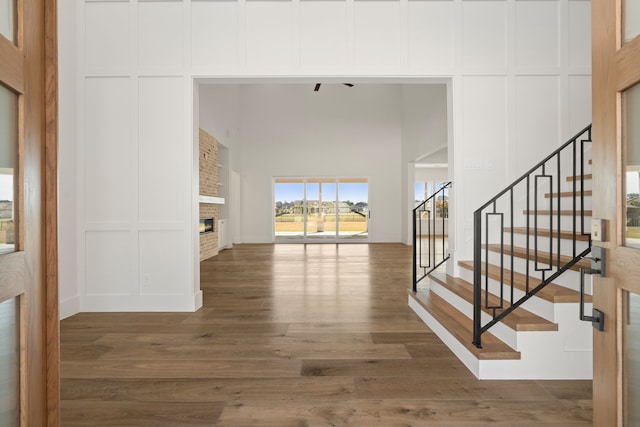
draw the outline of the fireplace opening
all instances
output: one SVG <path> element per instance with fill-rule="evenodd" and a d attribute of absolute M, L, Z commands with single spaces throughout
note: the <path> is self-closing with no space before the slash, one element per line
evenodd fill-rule
<path fill-rule="evenodd" d="M 199 224 L 200 234 L 214 233 L 214 218 L 210 217 L 212 218 L 200 218 Z"/>

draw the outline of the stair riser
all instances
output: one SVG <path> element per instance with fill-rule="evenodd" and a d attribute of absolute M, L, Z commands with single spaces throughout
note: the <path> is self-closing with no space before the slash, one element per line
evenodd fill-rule
<path fill-rule="evenodd" d="M 479 360 L 472 354 L 427 311 L 410 295 L 409 306 L 425 323 L 454 353 L 478 379 L 591 379 L 593 370 L 592 359 L 592 329 L 588 323 L 578 321 L 575 313 L 577 304 L 560 304 L 561 307 L 556 310 L 556 316 L 561 322 L 561 329 L 557 332 L 518 332 L 519 347 L 523 360 Z"/>
<path fill-rule="evenodd" d="M 574 303 L 567 303 L 555 304 L 544 299 L 533 296 L 526 302 L 521 307 L 551 322 L 558 323 L 556 316 L 556 309 L 557 305 L 572 304 Z M 499 297 L 500 291 L 500 283 L 496 280 L 489 278 L 489 292 Z M 473 283 L 473 272 L 464 268 L 460 268 L 460 278 L 470 283 Z M 514 288 L 513 293 L 514 297 L 514 301 L 516 301 L 524 296 L 524 291 Z M 509 300 L 511 296 L 511 287 L 507 285 L 503 285 L 503 295 Z M 588 295 L 591 291 L 591 282 L 587 281 L 585 288 Z M 484 276 L 482 276 L 484 290 Z M 566 272 L 561 277 L 570 273 Z M 554 283 L 558 284 L 556 280 Z"/>
<path fill-rule="evenodd" d="M 555 318 L 554 304 L 550 302 L 534 296 L 521 306 L 527 310 L 551 322 L 558 322 Z M 500 287 L 499 282 L 490 278 L 489 281 L 489 292 L 499 297 Z M 461 272 L 460 277 L 468 282 L 473 283 L 473 271 L 462 268 L 460 271 Z M 508 299 L 510 299 L 511 286 L 503 285 L 503 295 Z M 524 296 L 524 292 L 514 288 L 514 301 Z M 483 289 L 485 289 L 484 282 L 485 279 L 483 275 Z"/>
<path fill-rule="evenodd" d="M 576 291 L 579 291 L 579 271 L 569 269 L 552 281 L 556 284 Z M 513 257 L 513 270 L 525 275 L 527 262 L 523 258 Z M 529 261 L 529 276 L 534 279 L 542 280 L 542 272 L 535 270 L 535 261 Z M 493 252 L 489 252 L 489 263 L 499 266 L 500 258 L 500 254 Z M 507 255 L 503 255 L 504 268 L 511 270 L 511 258 Z M 585 281 L 587 285 L 587 293 L 590 293 L 591 285 L 591 278 L 586 276 Z M 556 272 L 557 268 L 554 266 L 552 270 L 545 273 L 545 277 L 548 277 Z M 538 267 L 541 268 L 547 267 L 543 264 L 544 260 L 541 258 Z"/>
<path fill-rule="evenodd" d="M 553 202 L 553 208 L 554 210 L 558 208 L 558 202 L 557 193 L 554 192 L 554 195 L 553 199 L 541 196 L 539 196 L 538 200 L 538 204 L 537 208 L 540 210 L 545 209 L 543 210 L 550 209 L 551 205 L 551 199 Z M 572 197 L 560 197 L 560 209 L 565 210 L 572 210 L 574 206 L 574 202 Z M 591 196 L 584 196 L 584 205 L 585 209 L 590 210 L 592 206 Z M 578 195 L 576 198 L 575 205 L 576 209 L 580 209 L 582 205 L 582 201 Z M 530 209 L 533 210 L 534 206 L 533 199 L 530 203 Z M 526 209 L 526 206 L 522 206 L 520 210 Z"/>
<path fill-rule="evenodd" d="M 473 317 L 473 305 L 441 285 L 435 281 L 431 280 L 430 283 L 430 290 L 447 301 L 450 304 L 472 321 Z M 498 338 L 514 349 L 517 349 L 517 332 L 501 322 L 500 322 L 491 328 L 491 333 Z M 482 324 L 486 324 L 492 319 L 490 315 L 484 312 L 482 314 Z"/>
<path fill-rule="evenodd" d="M 557 214 L 554 213 L 553 218 L 550 218 L 549 215 L 537 215 L 537 228 L 547 229 L 551 228 L 558 229 L 558 221 Z M 572 232 L 574 228 L 572 215 L 561 215 L 560 220 L 560 229 L 567 231 Z M 579 214 L 576 220 L 575 228 L 577 233 L 584 231 L 586 233 L 590 233 L 590 225 L 591 217 L 585 216 L 584 226 L 584 230 L 582 230 L 581 221 Z M 526 216 L 523 214 L 514 221 L 516 227 L 526 227 Z M 534 216 L 529 214 L 529 227 L 534 228 Z M 552 223 L 552 227 L 550 227 L 550 223 Z"/>
<path fill-rule="evenodd" d="M 527 241 L 527 236 L 523 234 L 513 233 L 513 245 L 511 242 L 511 233 L 506 231 L 503 235 L 503 241 L 506 245 L 525 248 Z M 550 244 L 553 249 L 554 253 L 557 251 L 558 239 L 547 236 L 538 236 L 538 250 L 542 251 L 549 252 Z M 573 256 L 573 244 L 571 240 L 564 239 L 560 239 L 560 253 L 564 255 Z M 588 242 L 576 240 L 576 255 L 588 248 Z M 535 239 L 533 235 L 534 230 L 532 226 L 530 230 L 531 234 L 529 237 L 529 245 L 531 250 L 533 250 L 535 245 Z"/>

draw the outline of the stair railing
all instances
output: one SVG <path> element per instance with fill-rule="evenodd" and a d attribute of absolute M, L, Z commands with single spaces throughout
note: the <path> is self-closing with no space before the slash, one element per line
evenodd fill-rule
<path fill-rule="evenodd" d="M 585 229 L 585 186 L 585 147 L 591 140 L 591 125 L 589 125 L 474 212 L 474 275 L 473 344 L 481 349 L 481 335 L 532 297 L 591 251 L 590 231 Z M 514 286 L 514 233 L 516 229 L 525 236 L 524 261 L 525 291 L 518 291 L 519 297 L 515 297 Z M 492 270 L 494 282 L 490 282 L 490 249 L 494 256 L 494 263 L 498 263 L 498 271 Z M 587 249 L 578 250 L 578 235 L 586 236 Z M 493 305 L 489 303 L 490 290 L 499 297 L 499 303 Z M 572 182 L 569 191 L 562 192 L 563 179 Z M 483 324 L 482 316 L 483 308 L 489 311 L 490 320 Z M 561 218 L 563 214 L 571 218 L 563 231 Z M 561 239 L 561 231 L 568 232 L 567 239 Z M 523 209 L 524 216 L 516 214 L 516 209 Z M 548 230 L 544 230 L 543 222 L 548 223 Z"/>
<path fill-rule="evenodd" d="M 447 248 L 447 232 L 446 221 L 448 217 L 448 199 L 451 182 L 447 182 L 428 198 L 413 209 L 413 292 L 417 292 L 417 284 L 450 258 Z M 441 222 L 440 234 L 437 233 L 437 222 Z M 441 253 L 437 250 L 441 248 Z"/>

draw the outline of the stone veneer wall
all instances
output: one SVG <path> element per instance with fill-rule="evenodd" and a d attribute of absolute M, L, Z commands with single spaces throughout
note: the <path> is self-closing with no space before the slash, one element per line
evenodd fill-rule
<path fill-rule="evenodd" d="M 199 177 L 200 195 L 218 197 L 218 140 L 200 128 L 199 133 Z M 200 235 L 200 262 L 218 254 L 218 237 L 219 233 L 218 226 L 218 206 L 214 204 L 200 203 L 199 207 L 200 217 L 214 217 L 214 233 Z"/>

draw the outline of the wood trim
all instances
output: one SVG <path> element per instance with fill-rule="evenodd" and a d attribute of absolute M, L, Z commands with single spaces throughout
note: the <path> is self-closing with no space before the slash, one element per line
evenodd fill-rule
<path fill-rule="evenodd" d="M 57 194 L 57 178 L 58 92 L 57 25 L 57 0 L 48 0 L 44 2 L 45 35 L 45 139 L 45 166 L 44 177 L 45 213 L 45 292 L 46 316 L 45 321 L 46 337 L 46 390 L 47 426 L 58 427 L 60 420 L 60 411 L 59 407 L 60 393 L 60 383 L 59 366 L 60 354 L 58 296 L 58 277 Z"/>
<path fill-rule="evenodd" d="M 16 178 L 14 185 L 14 203 L 15 239 L 16 250 L 24 250 L 25 212 L 24 198 L 25 194 L 24 190 L 24 186 L 19 183 L 24 183 L 25 177 L 25 110 L 25 95 L 19 96 L 18 111 L 18 157 L 16 163 L 16 171 L 14 174 Z"/>
<path fill-rule="evenodd" d="M 622 91 L 632 86 L 640 81 L 640 36 L 638 36 L 618 50 L 616 54 L 617 82 L 617 90 Z"/>
<path fill-rule="evenodd" d="M 0 57 L 10 59 L 6 61 L 0 61 L 0 82 L 6 86 L 19 93 L 24 93 L 24 74 L 23 76 L 24 59 L 22 50 L 18 48 L 6 39 L 4 37 L 0 37 Z"/>
<path fill-rule="evenodd" d="M 607 220 L 610 232 L 619 228 L 617 213 L 618 193 L 618 146 L 617 135 L 616 56 L 620 32 L 617 23 L 618 1 L 604 0 L 592 0 L 592 97 L 593 113 L 592 139 L 593 177 L 593 216 Z M 593 305 L 606 314 L 605 332 L 593 331 L 593 427 L 610 427 L 618 425 L 618 368 L 616 351 L 618 344 L 617 327 L 616 280 L 617 268 L 614 262 L 609 262 L 607 277 L 593 277 Z M 612 260 L 615 256 L 611 248 L 615 247 L 617 238 L 612 236 L 609 242 L 598 242 L 594 244 L 605 247 L 607 259 Z"/>
<path fill-rule="evenodd" d="M 25 272 L 25 252 L 15 252 L 8 254 L 0 255 L 0 269 L 3 273 L 0 277 L 0 302 L 17 297 L 25 292 L 26 281 Z"/>
<path fill-rule="evenodd" d="M 277 183 L 304 183 L 304 182 L 303 178 L 274 178 L 274 182 Z"/>
<path fill-rule="evenodd" d="M 19 370 L 20 374 L 20 418 L 21 426 L 27 426 L 29 420 L 27 404 L 28 400 L 28 390 L 27 386 L 28 380 L 28 365 L 27 344 L 28 340 L 27 309 L 26 297 L 23 293 L 19 298 L 19 308 L 20 312 L 19 316 L 20 322 L 19 330 L 20 338 L 20 366 Z"/>

